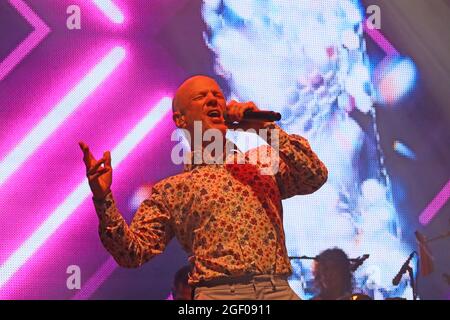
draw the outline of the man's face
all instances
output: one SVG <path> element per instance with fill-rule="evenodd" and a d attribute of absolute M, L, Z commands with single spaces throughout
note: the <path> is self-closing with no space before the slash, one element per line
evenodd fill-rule
<path fill-rule="evenodd" d="M 187 81 L 180 89 L 180 112 L 184 115 L 186 123 L 186 128 L 192 135 L 194 132 L 194 121 L 200 121 L 202 124 L 203 132 L 209 129 L 216 129 L 221 131 L 225 136 L 227 128 L 224 116 L 226 109 L 226 101 L 221 89 L 213 79 L 207 77 L 199 76 Z"/>

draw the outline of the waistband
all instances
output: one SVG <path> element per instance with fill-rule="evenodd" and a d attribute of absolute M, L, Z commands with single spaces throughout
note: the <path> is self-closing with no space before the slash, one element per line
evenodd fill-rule
<path fill-rule="evenodd" d="M 250 284 L 266 282 L 270 282 L 272 283 L 276 281 L 287 281 L 289 275 L 282 275 L 260 274 L 255 274 L 253 275 L 236 276 L 217 278 L 218 279 L 205 280 L 195 285 L 195 287 L 210 287 L 219 285 L 230 284 Z"/>

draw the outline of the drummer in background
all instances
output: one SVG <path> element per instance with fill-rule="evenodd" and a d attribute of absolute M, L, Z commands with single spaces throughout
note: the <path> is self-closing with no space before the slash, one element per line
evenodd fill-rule
<path fill-rule="evenodd" d="M 173 284 L 170 296 L 165 300 L 193 300 L 193 292 L 192 287 L 188 284 L 188 280 L 189 274 L 191 270 L 191 266 L 185 265 L 176 272 L 174 277 Z"/>
<path fill-rule="evenodd" d="M 338 248 L 331 248 L 333 249 L 328 249 L 320 253 L 315 259 L 313 267 L 314 281 L 316 287 L 319 291 L 319 294 L 312 299 L 314 300 L 332 300 L 351 299 L 353 288 L 353 278 L 350 261 L 346 253 L 342 250 Z"/>

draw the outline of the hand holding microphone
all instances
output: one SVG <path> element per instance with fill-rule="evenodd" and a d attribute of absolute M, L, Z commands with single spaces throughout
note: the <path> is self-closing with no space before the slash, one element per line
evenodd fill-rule
<path fill-rule="evenodd" d="M 281 114 L 277 112 L 271 111 L 264 111 L 260 110 L 256 111 L 249 109 L 248 109 L 244 111 L 244 120 L 250 120 L 261 121 L 272 122 L 281 120 Z"/>
<path fill-rule="evenodd" d="M 257 130 L 261 129 L 267 122 L 272 122 L 277 121 L 281 119 L 281 114 L 275 112 L 269 111 L 262 111 L 252 102 L 240 103 L 232 99 L 227 105 L 226 116 L 226 122 L 229 128 L 236 129 L 241 129 L 246 130 L 251 128 Z"/>

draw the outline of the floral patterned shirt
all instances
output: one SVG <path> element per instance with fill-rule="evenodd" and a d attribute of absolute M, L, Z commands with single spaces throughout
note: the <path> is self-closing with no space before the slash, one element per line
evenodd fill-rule
<path fill-rule="evenodd" d="M 306 139 L 297 135 L 289 135 L 273 124 L 269 128 L 277 128 L 279 135 L 278 143 L 273 149 L 266 146 L 258 147 L 269 153 L 278 148 L 278 171 L 271 175 L 260 173 L 261 162 L 250 161 L 253 151 L 245 153 L 245 163 L 239 163 L 187 165 L 183 173 L 164 179 L 153 186 L 151 196 L 140 205 L 130 225 L 126 223 L 115 204 L 112 193 L 108 194 L 103 201 L 94 200 L 95 208 L 100 221 L 99 232 L 102 243 L 122 267 L 138 267 L 156 255 L 162 253 L 171 239 L 175 236 L 189 256 L 192 269 L 189 279 L 191 285 L 227 277 L 255 274 L 270 274 L 287 275 L 291 274 L 291 268 L 285 244 L 285 237 L 283 229 L 282 200 L 296 195 L 309 194 L 319 189 L 327 180 L 327 169 L 310 147 Z"/>

